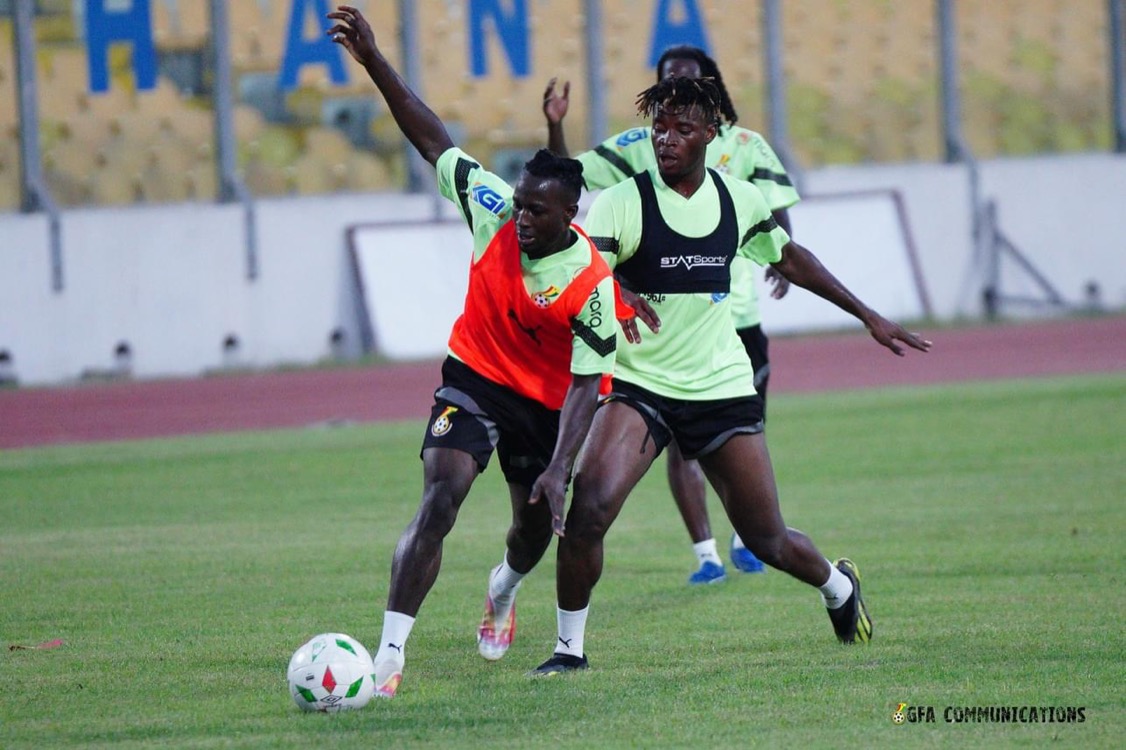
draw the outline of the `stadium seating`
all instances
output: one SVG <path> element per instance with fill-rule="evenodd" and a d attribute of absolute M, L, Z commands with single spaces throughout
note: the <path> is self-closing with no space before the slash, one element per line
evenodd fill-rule
<path fill-rule="evenodd" d="M 205 52 L 209 43 L 209 4 L 203 0 L 152 3 L 155 41 L 163 72 L 154 91 L 135 91 L 127 45 L 110 50 L 110 91 L 90 94 L 85 50 L 68 0 L 37 2 L 39 104 L 45 173 L 63 205 L 214 198 L 214 113 L 191 70 L 175 66 Z M 880 0 L 788 0 L 782 6 L 791 141 L 802 164 L 937 159 L 941 155 L 934 4 Z M 965 132 L 978 156 L 1103 148 L 1110 140 L 1106 3 L 1057 0 L 960 0 L 956 6 Z M 331 86 L 325 65 L 303 66 L 295 92 L 277 90 L 289 18 L 290 0 L 241 0 L 229 4 L 239 170 L 253 192 L 261 195 L 402 188 L 404 139 L 363 72 L 346 60 L 347 86 Z M 572 80 L 574 86 L 567 138 L 574 149 L 589 146 L 583 50 L 586 19 L 582 0 L 529 4 L 531 76 L 516 78 L 490 25 L 485 32 L 489 75 L 477 79 L 470 72 L 466 3 L 418 0 L 423 95 L 462 144 L 485 162 L 543 144 L 545 135 L 539 101 L 548 77 Z M 746 2 L 733 24 L 729 2 L 700 0 L 709 40 L 745 126 L 766 131 L 760 2 Z M 610 129 L 635 126 L 634 97 L 654 79 L 646 61 L 655 2 L 603 4 L 604 90 Z M 17 123 L 14 50 L 11 18 L 0 17 L 0 129 Z M 388 58 L 402 65 L 396 4 L 380 5 L 379 40 Z M 19 158 L 8 148 L 0 152 L 0 211 L 15 207 Z"/>

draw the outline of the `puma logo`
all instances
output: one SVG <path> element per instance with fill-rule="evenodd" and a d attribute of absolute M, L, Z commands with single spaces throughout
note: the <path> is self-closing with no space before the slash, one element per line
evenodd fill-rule
<path fill-rule="evenodd" d="M 534 341 L 538 345 L 542 344 L 541 343 L 536 332 L 544 326 L 529 327 L 522 324 L 512 308 L 508 312 L 508 318 L 514 321 L 516 325 Z"/>
<path fill-rule="evenodd" d="M 394 649 L 401 654 L 402 654 L 402 645 L 398 645 L 388 642 L 387 646 Z"/>
<path fill-rule="evenodd" d="M 558 640 L 564 647 L 570 649 L 571 647 L 571 641 L 574 639 L 564 639 L 559 636 Z"/>

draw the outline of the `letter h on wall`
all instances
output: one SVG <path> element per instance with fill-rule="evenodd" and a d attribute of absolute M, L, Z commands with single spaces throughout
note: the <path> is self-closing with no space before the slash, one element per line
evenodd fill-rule
<path fill-rule="evenodd" d="M 132 45 L 132 67 L 136 80 L 136 89 L 147 90 L 155 88 L 157 75 L 157 65 L 151 20 L 150 0 L 132 0 L 129 8 L 121 8 L 122 2 L 110 2 L 115 10 L 106 10 L 107 0 L 85 0 L 85 22 L 90 90 L 94 92 L 106 92 L 109 88 L 109 76 L 108 61 L 110 44 L 129 41 Z"/>

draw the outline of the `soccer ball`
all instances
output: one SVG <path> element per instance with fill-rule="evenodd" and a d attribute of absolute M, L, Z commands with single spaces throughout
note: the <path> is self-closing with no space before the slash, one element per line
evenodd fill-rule
<path fill-rule="evenodd" d="M 350 636 L 337 633 L 326 633 L 315 636 L 295 651 L 288 665 L 287 678 L 292 699 L 302 710 L 329 712 L 361 708 L 368 703 L 374 693 L 374 679 L 372 659 L 364 646 Z"/>

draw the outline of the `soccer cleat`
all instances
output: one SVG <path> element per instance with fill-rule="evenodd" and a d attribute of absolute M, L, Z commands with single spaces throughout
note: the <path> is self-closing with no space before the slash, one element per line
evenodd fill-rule
<path fill-rule="evenodd" d="M 733 533 L 731 538 L 730 553 L 731 561 L 735 568 L 746 573 L 762 573 L 766 571 L 764 564 L 743 544 L 737 533 Z"/>
<path fill-rule="evenodd" d="M 699 585 L 719 583 L 726 580 L 725 570 L 723 566 L 710 561 L 706 561 L 701 564 L 699 569 L 689 577 L 688 582 L 691 585 Z"/>
<path fill-rule="evenodd" d="M 589 669 L 589 664 L 585 655 L 579 657 L 567 654 L 554 653 L 552 657 L 528 674 L 534 677 L 549 677 L 557 674 Z"/>
<path fill-rule="evenodd" d="M 869 616 L 861 594 L 859 571 L 855 564 L 847 558 L 840 558 L 834 564 L 839 571 L 849 578 L 853 585 L 853 592 L 840 608 L 827 610 L 838 638 L 842 643 L 851 644 L 858 642 L 867 643 L 872 637 L 872 622 Z"/>
<path fill-rule="evenodd" d="M 373 696 L 379 698 L 393 698 L 402 680 L 402 665 L 391 662 L 383 662 L 374 667 L 373 681 L 376 685 Z"/>
<path fill-rule="evenodd" d="M 508 614 L 502 626 L 498 630 L 492 597 L 487 592 L 484 613 L 478 629 L 478 650 L 481 656 L 488 660 L 498 660 L 502 658 L 510 646 L 514 637 L 516 622 L 516 606 L 514 600 L 511 605 Z"/>

